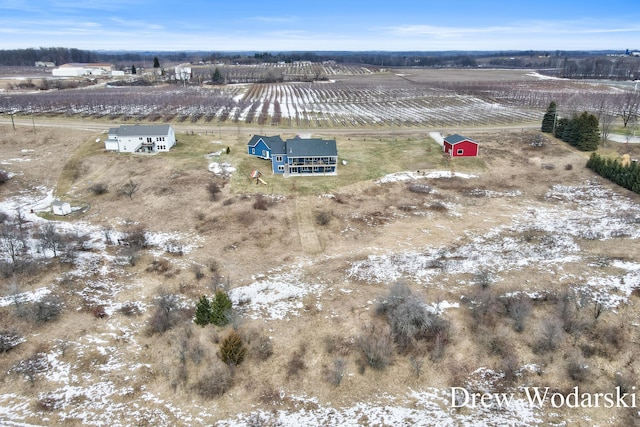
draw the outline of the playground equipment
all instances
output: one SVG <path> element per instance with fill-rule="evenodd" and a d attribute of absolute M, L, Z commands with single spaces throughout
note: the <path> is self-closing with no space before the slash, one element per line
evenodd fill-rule
<path fill-rule="evenodd" d="M 253 179 L 255 179 L 256 183 L 256 185 L 259 185 L 261 183 L 265 185 L 267 185 L 267 183 L 263 180 L 261 179 L 261 175 L 262 175 L 260 171 L 254 170 L 253 172 L 252 170 L 251 177 Z"/>

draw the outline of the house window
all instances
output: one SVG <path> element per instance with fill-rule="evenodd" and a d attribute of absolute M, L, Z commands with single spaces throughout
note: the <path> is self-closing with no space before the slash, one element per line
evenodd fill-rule
<path fill-rule="evenodd" d="M 463 153 L 463 149 L 457 149 L 457 155 L 462 155 Z"/>
<path fill-rule="evenodd" d="M 255 148 L 252 148 L 251 151 L 252 154 L 255 154 Z"/>
<path fill-rule="evenodd" d="M 284 165 L 278 165 L 278 171 L 282 171 L 283 173 L 284 169 Z"/>
<path fill-rule="evenodd" d="M 275 160 L 277 161 L 275 162 L 281 162 L 283 161 L 283 157 L 281 156 L 276 156 Z"/>
<path fill-rule="evenodd" d="M 262 156 L 265 157 L 266 155 L 266 150 L 262 150 Z"/>

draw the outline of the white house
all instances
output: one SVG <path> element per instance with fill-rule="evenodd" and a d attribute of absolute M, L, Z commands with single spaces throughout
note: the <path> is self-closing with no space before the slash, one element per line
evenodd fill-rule
<path fill-rule="evenodd" d="M 175 133 L 171 125 L 123 125 L 118 128 L 110 128 L 108 132 L 108 136 L 105 142 L 105 149 L 109 151 L 136 153 L 151 153 L 168 151 L 176 144 Z"/>
<path fill-rule="evenodd" d="M 57 200 L 52 203 L 52 210 L 53 214 L 63 216 L 68 214 L 71 213 L 71 208 L 70 203 Z"/>

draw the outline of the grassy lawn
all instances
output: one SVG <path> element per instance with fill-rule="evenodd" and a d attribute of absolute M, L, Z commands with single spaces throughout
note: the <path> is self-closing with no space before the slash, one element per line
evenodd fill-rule
<path fill-rule="evenodd" d="M 286 178 L 281 175 L 274 175 L 271 170 L 271 162 L 253 157 L 246 153 L 246 144 L 250 137 L 246 134 L 227 136 L 221 141 L 217 135 L 210 135 L 179 133 L 177 137 L 177 145 L 168 153 L 156 154 L 172 161 L 172 168 L 178 170 L 206 170 L 210 162 L 228 163 L 237 170 L 231 176 L 231 191 L 238 194 L 244 193 L 289 194 L 320 194 L 339 191 L 344 187 L 360 182 L 373 180 L 394 172 L 407 171 L 451 170 L 469 172 L 478 172 L 484 170 L 485 164 L 481 157 L 448 159 L 443 156 L 441 147 L 428 137 L 421 138 L 361 137 L 337 137 L 339 160 L 337 176 L 293 177 Z M 104 151 L 103 145 L 91 140 L 78 147 L 67 161 L 58 183 L 58 192 L 62 194 L 68 191 L 80 173 L 83 158 L 91 156 L 113 155 Z M 257 185 L 249 178 L 252 170 L 259 170 L 266 185 Z M 205 158 L 207 154 L 221 152 L 219 156 Z M 137 154 L 123 154 L 127 156 L 140 156 Z M 228 146 L 231 153 L 225 153 Z"/>
<path fill-rule="evenodd" d="M 338 191 L 343 187 L 359 182 L 376 179 L 391 173 L 410 170 L 450 170 L 479 171 L 484 169 L 484 163 L 481 158 L 454 159 L 448 162 L 443 158 L 440 146 L 428 138 L 416 139 L 358 137 L 360 138 L 337 138 L 339 161 L 337 176 L 295 177 L 286 178 L 281 175 L 274 175 L 271 170 L 271 162 L 255 158 L 246 154 L 243 146 L 235 147 L 235 155 L 228 156 L 236 170 L 231 179 L 232 191 L 237 193 L 316 194 Z M 257 185 L 249 177 L 253 170 L 262 171 L 262 178 L 268 185 Z M 223 155 L 220 161 L 227 161 Z"/>

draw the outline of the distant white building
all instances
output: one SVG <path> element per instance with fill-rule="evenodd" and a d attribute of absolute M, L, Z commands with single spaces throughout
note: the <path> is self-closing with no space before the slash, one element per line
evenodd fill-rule
<path fill-rule="evenodd" d="M 192 73 L 192 69 L 190 65 L 191 64 L 181 64 L 175 67 L 175 76 L 176 80 L 183 81 L 188 81 L 191 79 Z"/>
<path fill-rule="evenodd" d="M 108 137 L 105 141 L 105 149 L 109 151 L 136 153 L 152 153 L 168 151 L 176 144 L 175 133 L 171 125 L 123 125 L 118 128 L 110 128 L 108 132 Z"/>
<path fill-rule="evenodd" d="M 43 67 L 48 68 L 55 67 L 55 63 L 53 62 L 39 61 L 35 61 L 35 66 L 38 67 Z"/>
<path fill-rule="evenodd" d="M 68 214 L 71 213 L 71 207 L 70 203 L 57 200 L 52 203 L 52 210 L 53 214 L 63 216 Z"/>
<path fill-rule="evenodd" d="M 57 68 L 52 70 L 52 75 L 58 77 L 71 77 L 96 76 L 109 75 L 114 69 L 113 64 L 107 63 L 67 63 L 69 64 L 64 64 Z"/>

